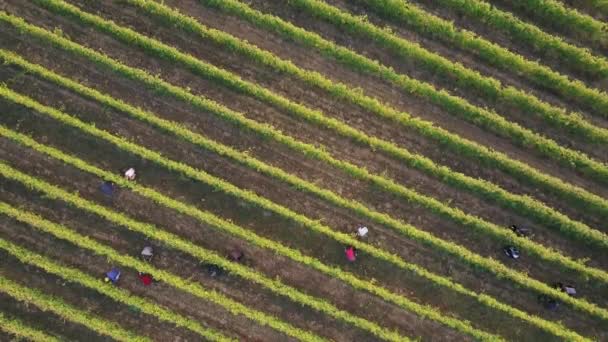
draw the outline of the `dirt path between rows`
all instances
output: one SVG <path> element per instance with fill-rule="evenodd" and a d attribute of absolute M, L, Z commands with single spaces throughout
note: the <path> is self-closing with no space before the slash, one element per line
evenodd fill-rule
<path fill-rule="evenodd" d="M 468 281 L 464 284 L 468 286 L 473 285 L 473 289 L 480 287 L 485 291 L 492 294 L 499 289 L 502 298 L 503 297 L 508 294 L 512 294 L 511 285 L 507 283 L 502 283 L 499 285 L 486 274 L 471 274 L 469 270 L 462 272 L 456 270 L 460 267 L 449 260 L 437 260 L 439 261 L 433 264 L 442 269 L 449 265 L 450 275 L 459 280 L 464 276 Z M 390 268 L 382 267 L 375 267 L 373 260 L 367 260 L 363 259 L 361 265 L 357 267 L 357 273 L 364 272 L 365 275 L 387 282 L 386 278 L 390 277 L 394 277 L 394 281 L 387 281 L 400 288 L 408 283 L 402 279 L 403 275 L 395 274 L 394 267 Z M 193 203 L 199 202 L 204 206 L 213 205 L 212 203 L 224 203 L 224 199 L 214 201 L 206 194 L 212 190 L 208 188 L 206 193 L 201 187 L 190 182 L 188 185 L 184 184 L 180 186 L 172 187 L 174 189 L 180 189 L 182 190 L 162 191 L 184 201 L 185 189 L 193 189 L 194 193 L 186 196 L 188 202 Z M 266 230 L 265 233 L 268 234 L 270 228 L 279 229 L 284 232 L 283 236 L 278 240 L 285 239 L 284 243 L 293 244 L 291 242 L 293 234 L 292 230 L 284 230 L 288 227 L 283 223 L 279 226 L 272 227 L 256 217 L 254 222 L 248 214 L 242 215 L 239 221 L 239 215 L 229 215 L 223 207 L 220 212 L 229 218 L 240 224 L 244 218 L 247 225 L 257 230 Z M 341 260 L 338 246 L 336 246 L 334 242 L 331 248 L 332 243 L 326 244 L 320 244 L 319 237 L 312 237 L 312 240 L 306 241 L 308 249 L 304 249 L 305 253 L 309 254 L 310 252 L 309 248 L 316 248 L 318 252 L 315 254 L 321 253 L 321 259 L 323 260 L 327 258 L 325 255 L 329 253 L 333 260 Z M 168 179 L 171 174 L 162 175 L 155 172 L 154 168 L 149 165 L 142 164 L 141 162 L 136 162 L 131 158 L 123 157 L 117 158 L 122 163 L 127 163 L 130 165 L 136 165 L 136 169 L 146 170 L 145 174 L 139 181 L 144 181 L 149 177 L 159 179 Z M 94 160 L 103 159 L 103 155 L 108 155 L 108 150 L 103 148 L 98 144 L 92 144 L 85 139 L 77 138 L 83 146 L 95 146 L 96 156 L 90 156 Z M 542 314 L 539 309 L 534 303 L 534 295 L 522 293 L 517 298 L 518 304 L 523 304 L 531 307 L 532 311 L 537 310 Z M 436 289 L 430 288 L 423 288 L 421 289 L 428 290 L 428 296 L 437 296 Z M 238 209 L 239 213 L 244 208 L 239 208 L 237 203 L 231 202 L 233 203 L 225 203 L 228 207 L 232 205 L 233 207 Z M 73 182 L 71 178 L 63 179 L 67 186 Z M 413 259 L 410 250 L 406 257 L 410 260 L 416 260 L 420 258 Z M 106 165 L 106 169 L 116 169 L 120 167 L 117 165 L 112 165 L 108 168 Z M 46 142 L 51 144 L 53 139 L 47 135 Z M 156 186 L 165 187 L 170 186 L 162 182 Z M 204 193 L 205 201 L 201 203 L 200 200 L 200 196 Z M 301 236 L 303 239 L 298 241 L 298 248 L 302 244 L 305 237 Z M 425 252 L 427 258 L 436 253 Z M 416 262 L 420 264 L 429 265 L 429 262 Z M 276 233 L 271 235 L 273 239 L 277 239 Z M 416 292 L 422 291 L 420 288 L 414 287 Z M 450 298 L 449 304 L 453 304 L 454 299 Z M 44 123 L 44 127 L 51 127 L 48 123 Z M 467 314 L 472 315 L 478 313 L 475 311 Z M 399 241 L 388 241 L 394 244 Z M 484 281 L 480 282 L 481 277 L 485 278 Z M 398 292 L 403 293 L 404 289 L 402 289 Z M 424 281 L 419 285 L 424 286 Z M 61 129 L 55 129 L 52 131 L 58 131 Z M 64 140 L 68 138 L 68 136 L 64 136 Z M 159 181 L 150 180 L 156 183 Z M 83 193 L 82 188 L 79 193 Z M 331 246 L 328 248 L 323 248 L 326 246 Z M 170 180 L 166 183 L 172 183 Z M 87 154 L 91 154 L 90 150 Z M 37 162 L 37 164 L 41 164 L 41 162 Z M 53 167 L 49 167 L 49 169 L 53 169 Z M 95 189 L 88 191 L 96 191 Z M 379 232 L 374 234 L 382 234 Z M 510 297 L 507 301 L 511 301 Z M 191 195 L 198 193 L 198 195 Z M 466 307 L 469 309 L 473 307 Z M 289 272 L 290 274 L 294 272 Z"/>
<path fill-rule="evenodd" d="M 144 297 L 179 313 L 191 317 L 205 325 L 224 332 L 229 331 L 244 339 L 255 341 L 264 341 L 269 338 L 286 339 L 284 335 L 269 328 L 260 326 L 241 316 L 235 316 L 219 306 L 175 289 L 162 283 L 157 283 L 145 288 L 137 278 L 136 270 L 121 268 L 122 273 L 118 285 L 136 295 Z M 89 252 L 41 233 L 25 224 L 25 234 L 23 228 L 7 232 L 12 241 L 16 241 L 30 249 L 93 275 L 97 274 L 101 277 L 112 265 L 105 258 L 96 256 Z M 86 232 L 96 239 L 100 240 L 114 248 L 129 249 L 129 241 L 123 240 L 121 234 L 108 234 L 108 227 L 96 227 L 105 222 L 97 220 L 92 225 L 93 219 L 87 215 L 73 216 L 65 216 L 70 210 L 61 204 L 55 205 L 51 209 L 40 207 L 30 195 L 23 197 L 12 194 L 11 201 L 28 206 L 28 210 L 35 208 L 37 213 L 56 222 L 57 216 L 64 216 L 61 223 L 82 232 Z M 201 337 L 191 332 L 140 314 L 135 318 L 130 320 L 131 329 L 147 334 L 159 341 L 174 340 L 177 336 L 189 341 L 200 340 Z M 118 315 L 122 312 L 134 314 L 122 305 L 114 305 L 112 299 L 96 294 L 92 296 L 77 296 L 79 301 L 86 297 L 88 302 L 84 307 L 96 309 L 95 314 L 108 314 L 115 309 Z M 121 324 L 126 318 L 119 315 Z M 87 224 L 79 224 L 83 217 Z M 161 260 L 165 267 L 169 260 Z M 47 248 L 52 245 L 56 248 Z M 133 256 L 137 254 L 130 251 Z"/>
<path fill-rule="evenodd" d="M 10 279 L 30 288 L 36 289 L 48 295 L 59 298 L 70 305 L 93 315 L 117 324 L 125 329 L 158 341 L 193 340 L 194 335 L 182 332 L 171 325 L 160 321 L 154 317 L 139 313 L 131 308 L 120 304 L 102 295 L 95 291 L 77 284 L 68 282 L 59 277 L 32 266 L 23 264 L 6 252 L 2 251 L 2 273 Z M 43 236 L 31 227 L 16 222 L 3 215 L 2 235 L 12 241 L 19 241 L 18 245 L 23 246 L 30 250 L 43 251 L 58 250 L 62 253 L 53 253 L 67 256 L 73 256 L 73 260 L 77 260 L 80 256 L 77 249 L 67 244 L 59 244 L 49 237 Z M 77 340 L 113 340 L 105 336 L 99 336 L 91 331 L 78 336 Z M 68 329 L 75 324 L 65 324 Z M 89 328 L 78 329 L 80 333 Z M 100 271 L 99 278 L 104 273 Z"/>
<path fill-rule="evenodd" d="M 420 141 L 419 137 L 406 134 L 401 128 L 397 128 L 394 124 L 383 124 L 377 120 L 369 121 L 369 115 L 363 114 L 363 117 L 352 118 L 353 106 L 343 106 L 332 99 L 328 99 L 326 103 L 320 100 L 328 96 L 322 92 L 312 93 L 304 85 L 305 96 L 299 96 L 299 99 L 315 99 L 315 104 L 311 107 L 316 107 L 323 102 L 322 109 L 327 112 L 341 116 L 347 113 L 346 121 L 373 135 L 384 137 L 389 140 L 394 140 L 397 135 L 407 141 L 406 147 L 418 152 L 422 145 L 425 149 L 422 153 L 442 163 L 450 165 L 454 169 L 463 171 L 470 174 L 474 172 L 474 176 L 489 179 L 507 188 L 512 187 L 512 183 L 504 181 L 511 178 L 491 168 L 482 168 L 474 162 L 458 163 L 459 157 L 453 156 L 443 148 L 438 149 L 436 143 Z M 274 78 L 262 69 L 257 71 L 254 75 L 261 75 L 258 80 L 263 84 L 268 83 L 272 85 L 283 85 L 279 93 L 286 89 L 291 92 L 299 88 L 296 80 L 285 79 L 281 74 L 281 78 Z M 535 189 L 525 189 L 529 193 L 533 193 L 553 206 L 580 220 L 593 220 L 587 215 L 581 215 L 581 211 L 570 208 L 561 201 L 551 200 L 549 196 Z M 214 61 L 220 61 L 220 65 L 228 60 L 230 65 L 238 65 L 238 58 L 235 62 L 233 55 L 221 54 L 215 57 L 204 57 L 210 58 Z M 545 169 L 552 169 L 548 172 L 555 172 L 562 177 L 567 176 L 572 180 L 571 175 L 544 161 L 540 163 Z M 288 132 L 295 130 L 300 137 L 302 136 L 301 125 L 286 124 L 282 125 L 278 124 L 281 129 Z M 162 73 L 170 80 L 180 75 L 174 69 L 174 64 Z M 308 140 L 315 141 L 323 141 L 323 137 L 319 137 L 318 130 L 314 130 L 308 134 Z M 277 125 L 274 113 L 270 112 L 265 115 L 266 121 Z M 198 54 L 207 55 L 209 51 L 217 52 L 217 49 L 209 49 L 209 44 L 205 44 L 205 49 L 199 49 Z M 214 94 L 209 94 L 213 85 L 205 84 L 202 88 L 205 94 L 213 98 Z M 133 52 L 128 53 L 132 55 L 125 60 L 137 61 L 147 60 L 147 58 L 133 56 Z M 163 72 L 157 68 L 163 68 L 162 63 L 155 63 L 147 69 Z M 247 69 L 253 68 L 250 62 L 242 68 L 241 73 L 251 74 Z M 189 46 L 185 49 L 190 51 L 195 44 L 190 39 L 186 45 L 182 43 L 181 47 Z M 240 101 L 244 104 L 243 111 L 247 113 L 252 111 L 249 103 Z M 192 80 L 181 80 L 182 84 L 190 85 L 194 82 L 200 83 L 200 79 Z M 178 35 L 172 34 L 168 41 L 179 40 Z M 365 155 L 356 155 L 353 159 L 357 160 Z M 336 144 L 333 138 L 324 141 L 330 141 L 330 144 Z M 153 32 L 159 32 L 158 26 L 154 26 Z M 226 25 L 226 27 L 241 27 L 238 25 Z M 224 103 L 238 104 L 239 102 L 233 101 Z M 115 46 L 111 49 L 103 49 L 106 51 L 115 50 Z M 226 95 L 220 95 L 219 99 L 224 99 Z M 603 191 L 596 186 L 592 189 Z M 522 190 L 514 189 L 515 193 Z M 367 163 L 373 165 L 378 163 Z"/>
<path fill-rule="evenodd" d="M 419 318 L 362 292 L 355 292 L 346 284 L 311 271 L 303 266 L 282 258 L 278 258 L 271 253 L 254 248 L 240 241 L 205 227 L 191 219 L 171 216 L 171 212 L 129 193 L 121 193 L 119 201 L 128 203 L 129 210 L 138 220 L 149 221 L 169 230 L 179 229 L 182 236 L 206 248 L 216 250 L 220 254 L 226 255 L 235 246 L 244 251 L 251 266 L 267 274 L 272 278 L 279 277 L 313 295 L 329 299 L 355 314 L 361 314 L 373 320 L 378 320 L 381 316 L 382 325 L 403 330 L 411 336 L 437 336 L 437 331 L 448 330 L 432 322 L 421 322 Z M 261 287 L 235 277 L 228 278 L 216 281 L 205 275 L 196 261 L 190 257 L 170 250 L 166 247 L 162 247 L 162 264 L 174 273 L 176 269 L 180 275 L 187 278 L 199 279 L 206 286 L 210 286 L 250 306 L 276 315 L 292 323 L 318 332 L 335 340 L 370 339 L 369 334 L 295 303 L 273 294 Z M 95 236 L 112 244 L 123 252 L 133 254 L 133 247 L 145 240 L 142 236 L 134 239 L 134 234 L 125 234 L 133 236 L 117 246 L 115 240 L 124 233 L 107 235 L 97 232 Z M 87 191 L 87 186 L 81 186 L 77 189 L 83 196 Z M 88 227 L 92 224 L 70 224 L 74 227 Z M 114 203 L 118 207 L 125 209 L 123 204 Z M 80 217 L 75 214 L 62 216 L 73 217 Z M 164 244 L 152 241 L 156 246 Z M 45 215 L 51 215 L 52 211 L 47 211 Z M 62 182 L 69 183 L 63 176 Z M 45 165 L 44 161 L 36 164 Z M 87 195 L 97 197 L 94 193 Z M 123 228 L 115 228 L 121 232 Z M 95 231 L 99 229 L 89 228 Z"/>
<path fill-rule="evenodd" d="M 487 63 L 474 52 L 460 49 L 449 42 L 445 42 L 439 37 L 434 37 L 430 34 L 426 35 L 402 22 L 385 19 L 378 15 L 361 1 L 330 0 L 329 3 L 346 11 L 358 15 L 366 15 L 369 21 L 379 27 L 389 27 L 396 36 L 417 43 L 429 51 L 461 64 L 468 68 L 479 72 L 484 76 L 491 77 L 501 82 L 502 86 L 512 86 L 558 108 L 564 108 L 568 112 L 576 111 L 582 113 L 585 120 L 601 127 L 608 128 L 608 121 L 583 104 L 577 103 L 576 99 L 568 99 L 549 88 L 538 85 L 528 79 L 525 74 L 503 70 Z M 439 84 L 443 83 L 444 89 L 452 89 L 454 93 L 481 107 L 490 107 L 501 115 L 510 115 L 512 120 L 516 120 L 521 126 L 528 127 L 532 124 L 535 130 L 546 133 L 553 139 L 567 146 L 582 149 L 593 155 L 593 144 L 587 144 L 579 142 L 575 133 L 570 133 L 570 138 L 565 138 L 566 131 L 549 125 L 532 113 L 523 112 L 519 109 L 504 103 L 496 102 L 469 88 L 463 88 L 451 86 L 446 81 L 439 78 Z M 597 83 L 601 88 L 601 79 L 594 81 L 589 78 L 597 75 L 579 76 L 566 73 L 570 78 L 579 79 L 592 87 Z M 521 56 L 531 61 L 535 61 L 536 57 L 528 53 L 520 53 Z M 451 15 L 449 19 L 457 16 L 454 11 L 446 11 L 446 15 Z M 491 42 L 500 41 L 499 45 L 504 46 L 501 40 L 496 40 L 490 33 Z M 563 67 L 551 68 L 563 74 Z"/>

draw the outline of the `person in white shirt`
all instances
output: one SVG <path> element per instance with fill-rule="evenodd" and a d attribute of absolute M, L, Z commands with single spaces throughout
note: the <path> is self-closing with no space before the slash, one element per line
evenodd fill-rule
<path fill-rule="evenodd" d="M 357 229 L 356 236 L 359 238 L 365 238 L 368 232 L 369 231 L 367 227 L 363 226 L 362 226 Z"/>
<path fill-rule="evenodd" d="M 130 168 L 125 171 L 124 175 L 126 179 L 131 181 L 135 179 L 136 175 L 134 168 Z"/>

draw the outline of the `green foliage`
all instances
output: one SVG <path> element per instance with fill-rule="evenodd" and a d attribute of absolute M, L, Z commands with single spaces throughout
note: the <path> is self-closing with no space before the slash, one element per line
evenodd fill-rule
<path fill-rule="evenodd" d="M 492 235 L 502 241 L 507 240 L 520 239 L 519 244 L 543 258 L 565 264 L 579 270 L 583 270 L 575 262 L 567 260 L 526 239 L 515 237 L 501 228 L 464 213 L 458 209 L 450 208 L 433 199 L 419 194 L 396 184 L 392 181 L 372 174 L 347 162 L 336 160 L 328 153 L 284 135 L 268 126 L 247 118 L 243 115 L 230 110 L 217 103 L 195 96 L 181 88 L 165 83 L 159 79 L 154 79 L 152 84 L 144 78 L 143 80 L 156 90 L 162 90 L 171 95 L 240 125 L 263 135 L 271 137 L 308 156 L 320 159 L 356 177 L 371 181 L 381 188 L 401 196 L 410 201 L 416 201 L 433 211 L 456 221 Z M 200 73 L 211 74 L 214 79 L 222 79 L 224 83 L 236 84 L 238 88 L 253 94 L 259 94 L 265 98 L 279 102 L 284 107 L 293 108 L 297 105 L 284 98 L 277 97 L 272 93 L 265 89 L 243 81 L 239 78 L 227 72 L 203 63 L 191 56 L 183 54 L 175 49 L 148 38 L 128 29 L 123 28 L 103 19 L 80 11 L 68 5 L 58 5 L 62 11 L 69 11 L 69 15 L 76 16 L 85 22 L 94 24 L 111 32 L 116 31 L 118 37 L 126 37 L 131 44 L 140 41 L 139 45 L 146 49 L 151 49 L 156 52 L 161 51 L 163 56 L 172 56 L 170 60 L 175 60 L 185 64 L 191 69 Z M 347 201 L 335 195 L 330 200 L 338 205 L 345 206 L 358 213 L 386 225 L 387 220 L 369 216 L 367 208 L 357 202 Z M 606 245 L 608 240 L 602 232 L 586 229 L 585 241 L 590 236 L 594 236 L 598 245 Z M 415 229 L 409 225 L 410 229 L 396 228 L 410 237 L 408 230 Z M 314 191 L 327 199 L 326 191 Z M 160 5 L 154 4 L 156 12 L 161 10 Z M 260 165 L 255 165 L 254 169 L 260 169 Z M 307 189 L 299 184 L 298 188 Z M 145 71 L 136 70 L 137 74 Z M 395 223 L 388 226 L 395 227 Z M 142 76 L 137 78 L 142 81 Z"/>
<path fill-rule="evenodd" d="M 265 313 L 249 308 L 242 304 L 231 299 L 216 291 L 203 288 L 199 283 L 181 278 L 169 272 L 156 268 L 150 264 L 130 256 L 121 254 L 113 249 L 86 236 L 81 235 L 62 225 L 47 220 L 33 213 L 15 208 L 3 202 L 0 202 L 0 212 L 17 220 L 23 222 L 63 240 L 67 241 L 81 248 L 89 250 L 98 255 L 106 257 L 110 261 L 124 267 L 135 269 L 152 275 L 156 279 L 193 295 L 212 302 L 224 308 L 234 315 L 242 315 L 264 326 L 268 326 L 295 338 L 305 341 L 323 341 L 325 340 L 309 332 L 304 331 Z M 0 162 L 1 173 L 16 180 L 21 179 L 30 181 L 33 189 L 36 185 L 53 189 L 51 185 L 23 174 Z M 104 332 L 115 331 L 115 328 L 107 328 Z M 75 195 L 65 192 L 66 195 Z"/>
<path fill-rule="evenodd" d="M 159 319 L 190 330 L 211 341 L 233 341 L 219 333 L 207 328 L 202 327 L 197 321 L 177 314 L 155 303 L 149 301 L 143 298 L 132 295 L 127 291 L 107 284 L 100 279 L 91 276 L 77 269 L 64 266 L 57 263 L 48 258 L 30 251 L 26 249 L 15 245 L 10 242 L 0 238 L 0 248 L 8 252 L 23 263 L 30 264 L 40 268 L 47 272 L 61 277 L 67 281 L 76 283 L 94 290 L 113 299 L 117 302 L 136 308 L 138 312 L 143 312 Z"/>
<path fill-rule="evenodd" d="M 592 42 L 604 48 L 608 46 L 608 24 L 599 20 L 593 18 L 574 9 L 566 7 L 562 2 L 553 0 L 528 0 L 514 6 L 522 10 L 528 15 L 544 24 L 557 29 L 574 35 L 573 39 Z M 604 0 L 590 0 L 589 5 L 595 7 L 600 11 L 604 11 L 608 10 L 608 3 Z M 603 77 L 608 76 L 604 68 L 603 72 L 597 71 Z M 515 19 L 515 24 L 521 24 L 521 21 Z"/>
<path fill-rule="evenodd" d="M 88 172 L 94 173 L 101 178 L 111 180 L 121 187 L 130 188 L 141 195 L 184 214 L 191 216 L 244 239 L 261 247 L 270 249 L 280 254 L 307 265 L 348 282 L 357 288 L 377 294 L 388 300 L 412 310 L 404 301 L 370 282 L 364 282 L 336 268 L 331 268 L 310 257 L 301 255 L 298 251 L 291 250 L 274 241 L 262 238 L 229 222 L 224 221 L 217 217 L 159 194 L 153 190 L 139 186 L 135 183 L 126 181 L 122 178 L 89 165 L 85 162 L 64 154 L 59 151 L 47 146 L 39 144 L 24 135 L 13 132 L 1 126 L 0 131 L 2 135 L 10 138 L 24 145 L 63 161 Z M 279 213 L 314 230 L 325 234 L 345 244 L 351 244 L 375 257 L 388 261 L 402 268 L 413 272 L 435 283 L 452 289 L 457 292 L 474 298 L 485 305 L 504 311 L 514 316 L 528 321 L 558 336 L 572 336 L 571 332 L 558 325 L 546 321 L 501 303 L 489 296 L 471 291 L 445 278 L 431 273 L 426 270 L 415 265 L 406 263 L 399 257 L 353 239 L 350 235 L 334 232 L 328 227 L 284 209 L 284 213 Z M 101 208 L 93 204 L 86 203 L 76 195 L 60 190 L 42 182 L 15 172 L 0 164 L 0 171 L 4 176 L 20 181 L 30 188 L 42 191 L 48 196 L 66 201 L 82 209 L 89 210 Z M 535 290 L 539 289 L 560 294 L 561 293 L 537 281 Z M 260 205 L 255 195 L 251 194 L 240 197 Z M 101 211 L 94 211 L 108 218 L 112 218 Z M 414 311 L 422 315 L 427 314 L 424 310 Z M 223 186 L 222 180 L 216 186 Z M 594 304 L 584 303 L 589 305 L 594 309 Z"/>
<path fill-rule="evenodd" d="M 436 89 L 433 85 L 419 81 L 397 73 L 392 69 L 364 57 L 344 48 L 339 49 L 331 43 L 334 59 L 357 70 L 362 70 L 380 77 L 397 85 L 408 94 L 418 94 L 450 112 L 500 135 L 510 137 L 513 142 L 527 148 L 534 148 L 540 153 L 603 183 L 608 185 L 608 166 L 587 156 L 582 152 L 563 147 L 554 141 L 506 119 L 489 109 L 477 107 L 463 99 L 450 94 L 445 90 Z M 301 10 L 307 11 L 317 17 L 332 23 L 343 29 L 367 36 L 405 58 L 419 60 L 422 66 L 432 71 L 448 75 L 455 75 L 460 86 L 475 88 L 485 96 L 501 101 L 521 105 L 529 114 L 539 113 L 546 121 L 571 129 L 583 125 L 584 121 L 567 115 L 563 110 L 559 110 L 513 87 L 504 87 L 495 79 L 484 77 L 479 73 L 424 49 L 417 44 L 400 38 L 356 17 L 317 0 L 293 0 L 288 2 Z M 588 137 L 598 143 L 608 143 L 608 130 L 588 124 L 586 130 L 577 132 L 579 138 Z M 348 59 L 342 58 L 344 53 L 349 54 Z"/>
<path fill-rule="evenodd" d="M 452 23 L 424 11 L 415 5 L 399 0 L 358 0 L 365 3 L 366 8 L 371 9 L 384 17 L 401 22 L 431 37 L 443 40 L 453 46 L 470 51 L 492 65 L 510 72 L 527 78 L 541 87 L 552 90 L 571 101 L 580 103 L 604 116 L 608 105 L 608 95 L 600 90 L 589 88 L 583 82 L 571 79 L 533 60 L 529 60 L 467 30 L 460 30 Z M 534 112 L 540 109 L 549 116 L 548 120 L 560 121 L 558 124 L 574 132 L 585 134 L 592 131 L 598 133 L 597 142 L 605 141 L 607 132 L 585 121 L 579 113 L 568 113 L 564 110 L 553 108 L 548 104 L 540 101 L 532 96 L 526 96 L 521 92 L 496 89 L 493 93 L 493 101 L 508 101 L 518 105 L 526 111 Z M 569 62 L 575 68 L 584 68 L 589 76 L 596 77 L 608 77 L 608 61 L 604 58 L 593 56 L 588 51 L 572 46 L 567 47 L 579 53 L 574 56 L 566 55 L 563 62 Z M 533 34 L 537 41 L 543 36 L 537 29 L 532 31 L 526 30 L 526 34 Z M 471 5 L 475 4 L 476 0 L 465 0 L 461 1 L 445 0 L 460 3 L 468 1 Z M 584 62 L 580 61 L 579 56 L 584 56 Z M 458 11 L 466 11 L 459 6 Z M 567 57 L 571 57 L 575 60 L 570 61 Z M 478 6 L 485 6 L 480 2 Z M 515 24 L 511 20 L 507 23 Z M 529 0 L 527 4 L 533 3 Z M 506 17 L 518 21 L 508 16 Z"/>
<path fill-rule="evenodd" d="M 509 158 L 506 154 L 491 150 L 474 142 L 462 138 L 430 123 L 413 117 L 406 113 L 397 111 L 380 103 L 376 100 L 348 90 L 345 85 L 335 84 L 316 73 L 302 71 L 302 74 L 295 74 L 308 82 L 325 90 L 339 98 L 346 99 L 372 112 L 415 130 L 424 136 L 436 141 L 441 145 L 450 148 L 471 158 L 478 160 L 489 167 L 495 167 L 513 176 L 521 181 L 532 185 L 560 197 L 571 205 L 575 205 L 586 210 L 590 210 L 608 218 L 608 202 L 604 199 L 583 189 L 541 172 L 519 161 Z M 275 16 L 263 14 L 254 10 L 242 3 L 232 0 L 219 1 L 211 0 L 203 0 L 207 3 L 217 8 L 238 16 L 254 24 L 277 33 L 305 45 L 319 50 L 324 54 L 339 60 L 349 60 L 358 65 L 360 69 L 370 73 L 378 69 L 377 63 L 366 59 L 355 54 L 349 50 L 338 46 L 315 34 L 296 27 Z M 289 73 L 293 68 L 282 67 L 278 70 Z M 384 71 L 390 74 L 394 73 L 390 68 Z M 277 67 L 281 65 L 273 61 Z"/>
<path fill-rule="evenodd" d="M 0 329 L 10 334 L 12 334 L 20 338 L 23 338 L 35 342 L 60 342 L 60 339 L 49 335 L 30 326 L 17 319 L 10 318 L 2 312 L 0 312 Z"/>
<path fill-rule="evenodd" d="M 52 312 L 67 321 L 82 325 L 96 332 L 96 333 L 110 337 L 118 341 L 133 342 L 143 342 L 151 341 L 149 338 L 138 335 L 124 329 L 117 324 L 97 317 L 95 315 L 79 309 L 65 302 L 60 299 L 43 293 L 38 290 L 25 287 L 0 275 L 0 291 L 10 296 L 19 301 L 33 305 L 43 311 Z M 6 205 L 4 202 L 0 202 L 0 212 L 4 212 Z M 19 211 L 13 208 L 14 211 Z"/>

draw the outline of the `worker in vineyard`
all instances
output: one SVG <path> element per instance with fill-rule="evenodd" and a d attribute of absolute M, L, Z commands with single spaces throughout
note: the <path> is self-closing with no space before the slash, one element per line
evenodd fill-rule
<path fill-rule="evenodd" d="M 555 288 L 567 294 L 572 297 L 576 295 L 577 292 L 576 291 L 575 287 L 571 285 L 560 283 L 562 282 L 559 282 L 554 284 L 554 288 Z"/>
<path fill-rule="evenodd" d="M 147 262 L 151 262 L 153 258 L 154 255 L 152 246 L 147 245 L 142 249 L 141 254 L 142 259 Z"/>
<path fill-rule="evenodd" d="M 153 280 L 153 276 L 151 274 L 139 272 L 138 275 L 138 277 L 143 284 L 144 286 L 148 286 L 152 284 Z"/>
<path fill-rule="evenodd" d="M 369 231 L 367 227 L 363 226 L 359 226 L 356 231 L 355 236 L 360 239 L 364 239 L 367 235 Z"/>
<path fill-rule="evenodd" d="M 105 181 L 101 184 L 100 189 L 103 194 L 109 197 L 112 197 L 116 188 L 114 183 L 110 181 Z"/>
<path fill-rule="evenodd" d="M 120 270 L 116 268 L 112 268 L 111 270 L 106 273 L 106 277 L 104 279 L 105 282 L 112 282 L 110 283 L 115 284 L 117 283 L 119 279 L 121 274 Z"/>
<path fill-rule="evenodd" d="M 124 177 L 128 180 L 132 181 L 133 180 L 136 178 L 136 173 L 134 168 L 128 168 L 124 173 Z"/>
<path fill-rule="evenodd" d="M 348 261 L 350 262 L 354 262 L 356 259 L 357 253 L 356 248 L 352 246 L 348 246 L 345 250 L 345 254 Z"/>
<path fill-rule="evenodd" d="M 239 262 L 239 263 L 243 262 L 244 258 L 244 254 L 241 250 L 235 249 L 233 249 L 229 254 L 229 260 L 233 261 L 234 262 Z"/>

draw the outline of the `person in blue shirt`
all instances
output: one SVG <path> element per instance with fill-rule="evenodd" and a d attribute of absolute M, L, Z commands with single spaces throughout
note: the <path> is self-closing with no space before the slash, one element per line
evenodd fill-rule
<path fill-rule="evenodd" d="M 106 282 L 111 282 L 112 284 L 116 284 L 116 283 L 119 279 L 121 274 L 120 270 L 116 268 L 112 268 L 109 272 L 106 273 L 106 276 L 104 280 Z"/>

